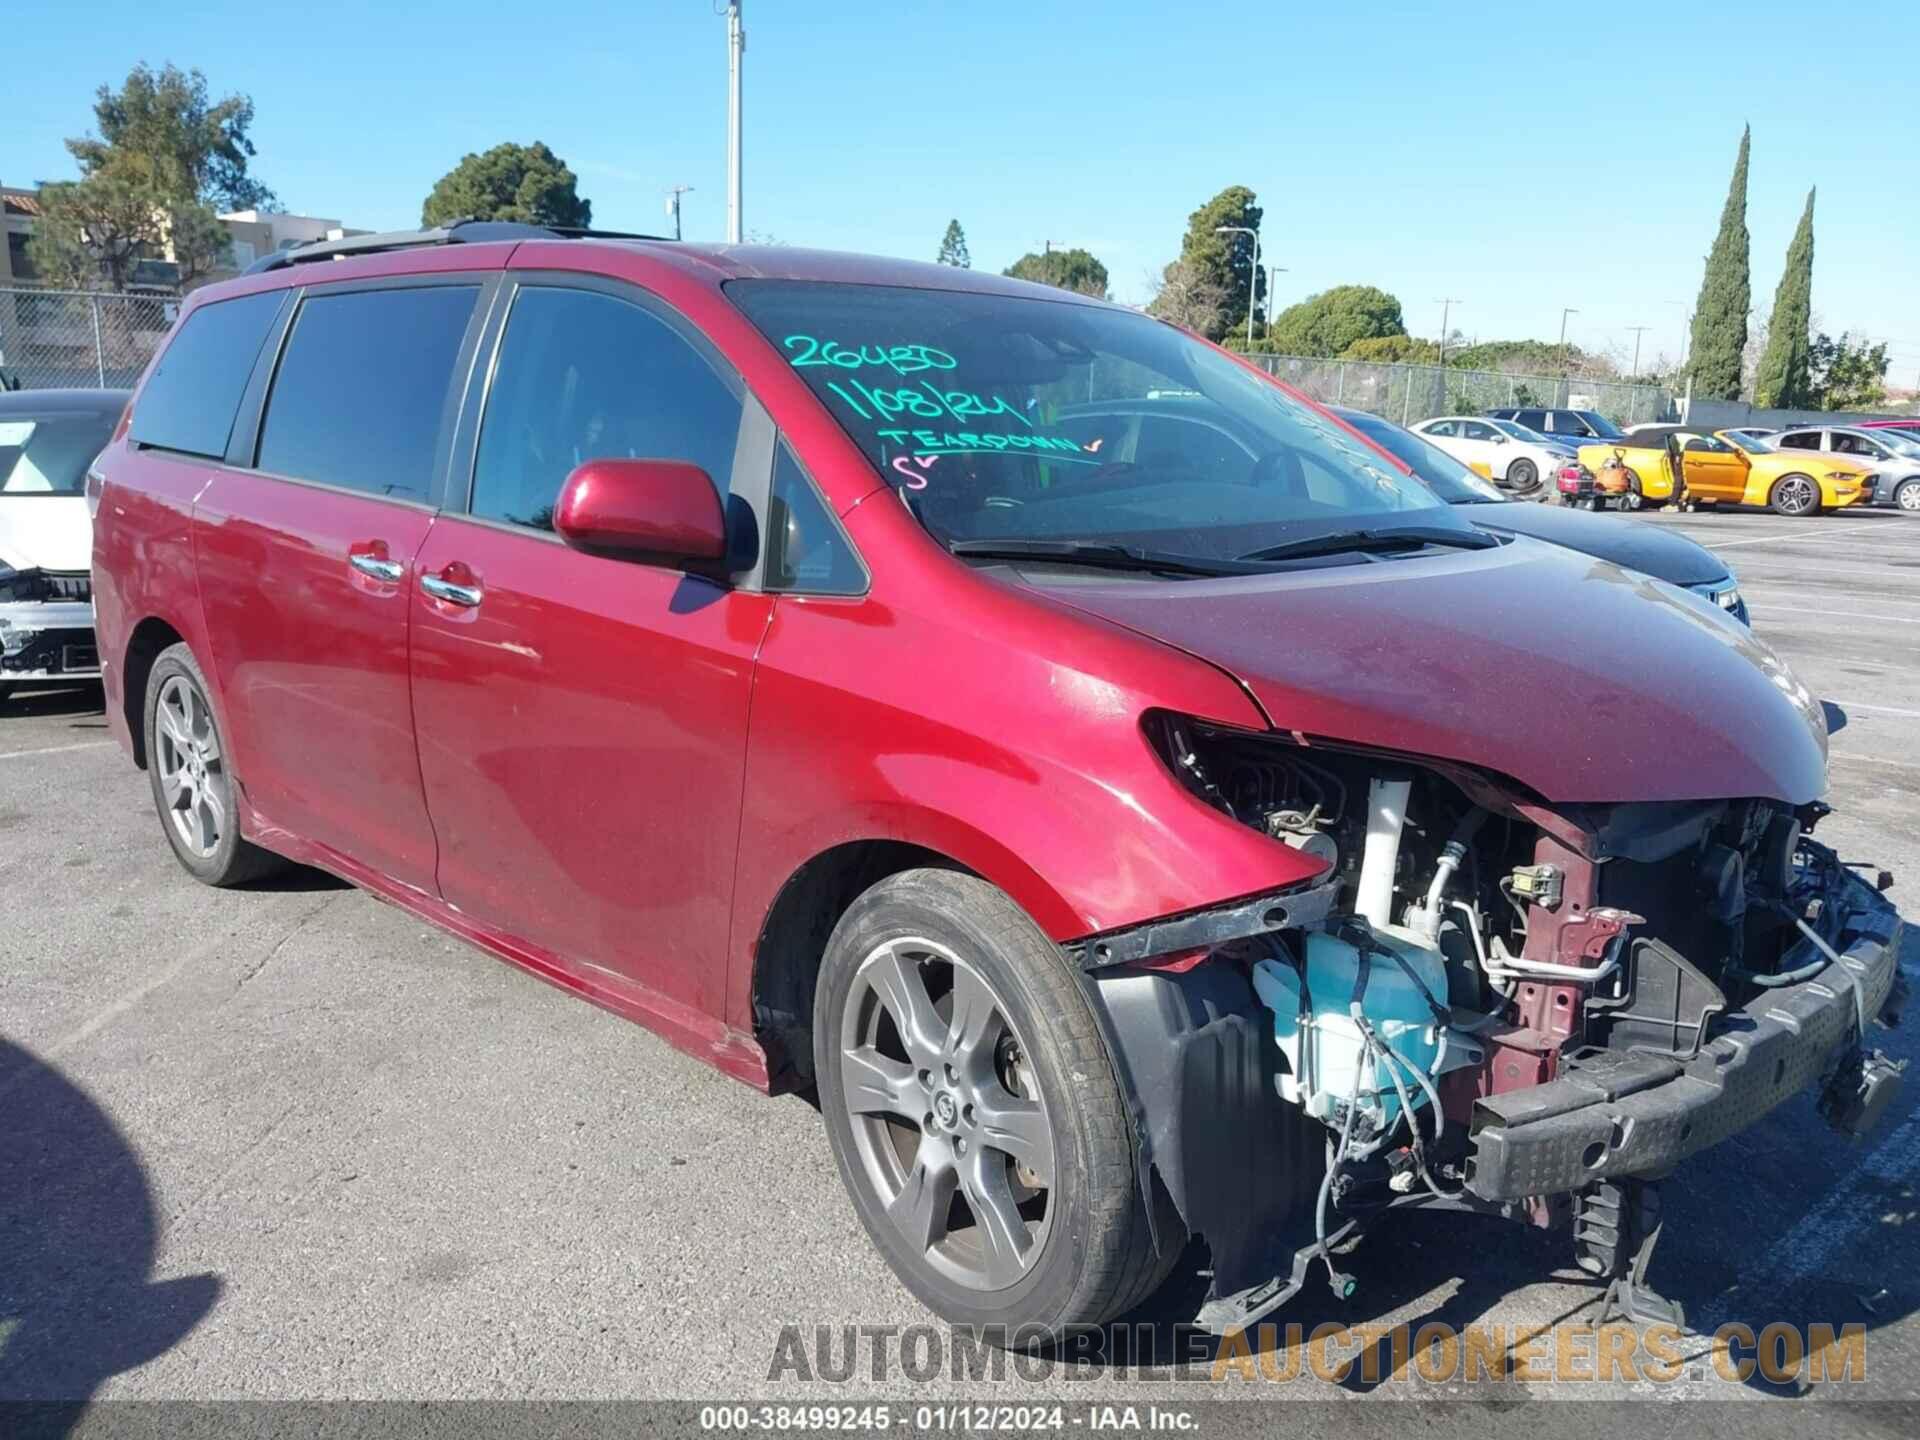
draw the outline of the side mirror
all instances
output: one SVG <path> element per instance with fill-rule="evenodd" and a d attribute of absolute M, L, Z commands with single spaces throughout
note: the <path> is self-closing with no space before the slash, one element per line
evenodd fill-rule
<path fill-rule="evenodd" d="M 721 501 L 713 481 L 699 466 L 672 460 L 596 459 L 576 467 L 562 486 L 554 511 L 553 528 L 568 546 L 588 553 L 711 572 L 722 566 L 727 555 L 727 532 Z"/>

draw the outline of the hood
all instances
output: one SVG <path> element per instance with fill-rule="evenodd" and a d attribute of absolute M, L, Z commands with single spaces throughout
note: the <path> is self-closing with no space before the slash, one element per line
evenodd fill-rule
<path fill-rule="evenodd" d="M 0 563 L 17 570 L 33 568 L 57 571 L 89 572 L 91 563 L 92 527 L 84 496 L 36 495 L 0 496 Z"/>
<path fill-rule="evenodd" d="M 1457 513 L 1480 528 L 1495 532 L 1525 535 L 1585 553 L 1680 586 L 1707 584 L 1727 580 L 1730 568 L 1708 549 L 1676 532 L 1635 520 L 1537 503 L 1513 502 L 1462 507 Z"/>
<path fill-rule="evenodd" d="M 1047 583 L 1047 596 L 1179 647 L 1237 676 L 1281 731 L 1461 762 L 1511 777 L 1551 802 L 1566 804 L 1765 797 L 1797 805 L 1819 798 L 1826 786 L 1826 725 L 1822 708 L 1769 648 L 1706 602 L 1598 559 L 1520 538 L 1495 551 L 1457 552 L 1248 578 L 1175 582 Z"/>

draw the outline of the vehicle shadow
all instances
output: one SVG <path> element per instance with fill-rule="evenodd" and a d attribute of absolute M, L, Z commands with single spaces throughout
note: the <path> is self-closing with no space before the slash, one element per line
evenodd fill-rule
<path fill-rule="evenodd" d="M 72 722 L 67 728 L 78 731 L 106 729 L 103 692 L 99 683 L 85 683 L 59 689 L 16 691 L 0 707 L 0 722 L 22 719 L 72 717 Z"/>
<path fill-rule="evenodd" d="M 58 1437 L 71 1430 L 92 1394 L 111 1376 L 146 1363 L 174 1346 L 208 1314 L 222 1288 L 216 1276 L 205 1273 L 158 1281 L 150 1278 L 158 1240 L 156 1206 L 138 1155 L 112 1120 L 80 1087 L 22 1047 L 0 1038 L 0 1403 L 6 1407 L 8 1433 Z"/>

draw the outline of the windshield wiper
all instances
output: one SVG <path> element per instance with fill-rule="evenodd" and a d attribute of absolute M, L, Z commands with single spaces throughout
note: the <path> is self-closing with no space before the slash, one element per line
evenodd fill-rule
<path fill-rule="evenodd" d="M 1409 526 L 1396 528 L 1343 530 L 1281 543 L 1238 557 L 1243 562 L 1271 561 L 1340 553 L 1440 546 L 1464 549 L 1483 549 L 1499 545 L 1499 540 L 1480 531 L 1428 526 Z"/>
<path fill-rule="evenodd" d="M 966 558 L 1030 560 L 1141 573 L 1158 573 L 1210 577 L 1241 574 L 1262 573 L 1261 567 L 1231 560 L 1210 560 L 1109 543 L 1070 541 L 979 539 L 953 541 L 948 547 L 952 554 Z"/>

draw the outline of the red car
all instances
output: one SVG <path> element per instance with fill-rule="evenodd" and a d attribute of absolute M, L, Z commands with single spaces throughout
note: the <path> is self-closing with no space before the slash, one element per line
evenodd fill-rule
<path fill-rule="evenodd" d="M 194 294 L 100 461 L 94 592 L 112 727 L 150 779 L 163 834 L 194 877 L 232 886 L 287 860 L 323 867 L 766 1090 L 815 1089 L 854 1208 L 905 1284 L 942 1315 L 1020 1344 L 1119 1315 L 1152 1293 L 1194 1235 L 1211 1251 L 1206 1325 L 1243 1326 L 1320 1274 L 1347 1294 L 1338 1247 L 1410 1208 L 1458 1207 L 1562 1226 L 1626 1314 L 1669 1314 L 1631 1269 L 1651 1243 L 1649 1180 L 1816 1083 L 1836 1125 L 1869 1125 L 1898 1085 L 1863 1031 L 1894 1002 L 1899 919 L 1877 889 L 1811 839 L 1827 780 L 1824 712 L 1768 649 L 1707 601 L 1588 556 L 1474 528 L 1355 430 L 1189 333 L 1110 304 L 965 270 L 773 248 L 712 248 L 471 224 L 311 247 Z"/>

